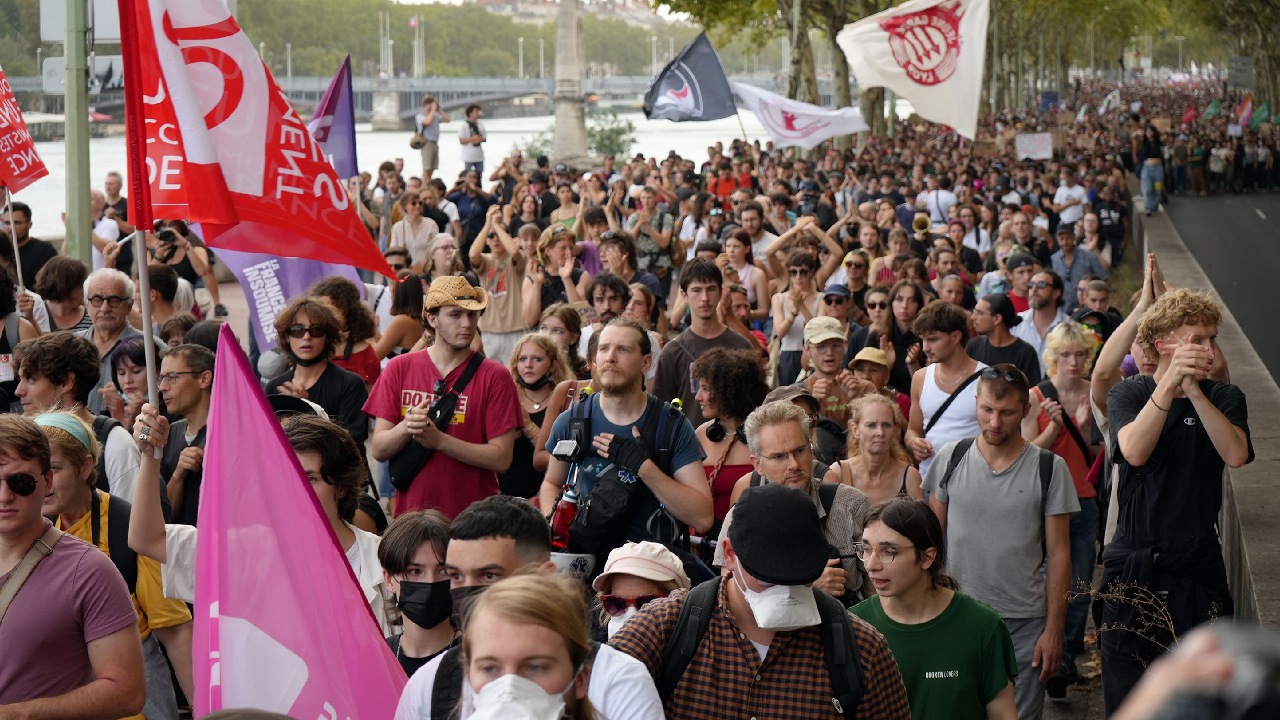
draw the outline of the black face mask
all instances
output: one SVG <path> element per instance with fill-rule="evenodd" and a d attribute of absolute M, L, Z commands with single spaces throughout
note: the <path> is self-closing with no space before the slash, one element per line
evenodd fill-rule
<path fill-rule="evenodd" d="M 453 604 L 448 579 L 433 583 L 426 583 L 407 581 L 399 581 L 400 592 L 397 603 L 402 612 L 407 619 L 420 627 L 427 629 L 432 628 L 449 619 L 451 615 Z"/>
<path fill-rule="evenodd" d="M 517 376 L 518 383 L 527 390 L 535 391 L 551 383 L 552 381 L 549 376 L 544 376 L 531 383 L 524 380 L 523 377 Z"/>
<path fill-rule="evenodd" d="M 299 366 L 306 367 L 310 367 L 325 361 L 326 359 L 321 355 L 309 360 L 305 360 L 296 355 L 290 348 L 287 353 L 287 355 L 292 362 Z"/>
<path fill-rule="evenodd" d="M 489 588 L 485 585 L 467 586 L 450 589 L 450 594 L 452 602 L 452 619 L 456 628 L 461 629 L 474 602 L 473 597 Z"/>

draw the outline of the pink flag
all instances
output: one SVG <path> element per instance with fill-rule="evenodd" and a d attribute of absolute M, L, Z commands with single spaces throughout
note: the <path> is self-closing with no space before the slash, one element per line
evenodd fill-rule
<path fill-rule="evenodd" d="M 201 492 L 196 571 L 194 662 L 197 717 L 226 708 L 257 708 L 308 720 L 384 720 L 392 717 L 407 679 L 384 639 L 342 550 L 233 333 L 224 325 L 219 340 Z"/>

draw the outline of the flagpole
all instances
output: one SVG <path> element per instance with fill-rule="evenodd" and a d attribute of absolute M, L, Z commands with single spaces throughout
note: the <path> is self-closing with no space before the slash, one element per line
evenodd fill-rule
<path fill-rule="evenodd" d="M 735 103 L 735 116 L 738 120 L 742 133 L 744 141 L 749 145 L 750 144 L 745 127 L 741 119 L 740 114 Z"/>
<path fill-rule="evenodd" d="M 9 235 L 13 249 L 14 261 L 19 285 L 21 290 L 25 292 L 21 262 L 18 244 L 16 238 L 16 231 L 14 219 L 13 204 L 13 193 L 5 186 L 7 217 L 8 215 Z"/>

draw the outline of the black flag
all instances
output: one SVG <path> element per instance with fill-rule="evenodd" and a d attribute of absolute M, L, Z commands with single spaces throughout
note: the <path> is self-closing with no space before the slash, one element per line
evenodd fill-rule
<path fill-rule="evenodd" d="M 674 121 L 706 121 L 724 118 L 736 114 L 734 99 L 723 66 L 704 31 L 687 45 L 661 72 L 651 83 L 646 93 L 643 108 L 648 119 L 666 119 Z"/>

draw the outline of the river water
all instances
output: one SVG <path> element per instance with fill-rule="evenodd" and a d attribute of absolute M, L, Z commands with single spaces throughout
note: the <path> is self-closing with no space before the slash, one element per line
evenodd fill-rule
<path fill-rule="evenodd" d="M 640 113 L 620 114 L 636 125 L 634 151 L 661 158 L 672 150 L 699 163 L 706 158 L 706 147 L 718 141 L 727 144 L 736 137 L 743 137 L 743 127 L 749 141 L 769 139 L 754 113 L 744 110 L 739 113 L 742 125 L 735 117 L 705 122 L 675 122 L 647 119 Z M 65 235 L 61 215 L 65 208 L 65 145 L 61 142 L 36 143 L 37 150 L 49 170 L 49 175 L 17 194 L 16 199 L 33 207 L 33 236 L 59 237 Z M 380 162 L 401 157 L 405 162 L 405 178 L 418 175 L 421 169 L 420 155 L 408 146 L 412 132 L 373 132 L 367 124 L 357 126 L 357 156 L 360 169 L 374 172 Z M 486 175 L 515 145 L 526 143 L 553 125 L 553 117 L 539 117 L 483 120 L 489 134 L 486 146 Z M 126 145 L 123 137 L 90 139 L 90 179 L 93 187 L 100 188 L 108 170 L 126 172 Z M 440 145 L 440 171 L 436 174 L 446 180 L 461 171 L 460 146 L 455 140 L 459 121 L 456 113 L 452 124 L 444 125 Z M 526 158 L 524 168 L 533 167 L 533 158 Z M 901 114 L 911 110 L 899 107 Z"/>

